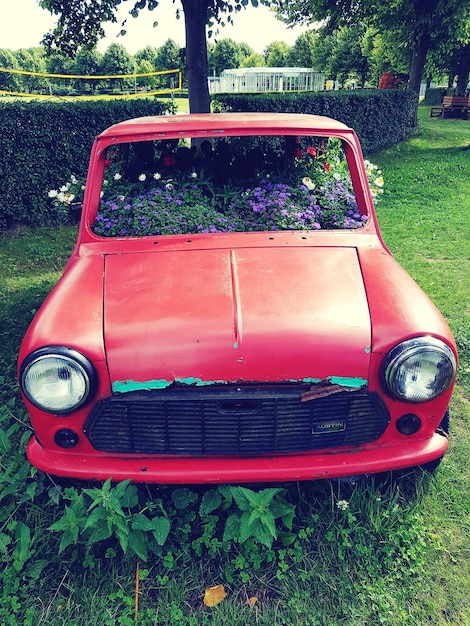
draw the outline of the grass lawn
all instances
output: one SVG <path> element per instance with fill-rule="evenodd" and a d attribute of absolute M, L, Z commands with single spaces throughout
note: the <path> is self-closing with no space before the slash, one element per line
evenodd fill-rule
<path fill-rule="evenodd" d="M 282 533 L 269 549 L 250 539 L 243 544 L 223 541 L 224 506 L 208 506 L 211 500 L 217 504 L 215 490 L 139 487 L 138 495 L 147 511 L 167 511 L 171 532 L 158 553 L 145 560 L 123 555 L 117 536 L 85 544 L 77 534 L 77 518 L 101 510 L 104 523 L 116 527 L 116 518 L 129 512 L 131 492 L 116 503 L 104 488 L 92 493 L 82 491 L 91 485 L 66 485 L 36 471 L 25 461 L 24 448 L 31 431 L 16 388 L 16 355 L 24 332 L 36 310 L 60 274 L 76 237 L 76 227 L 30 229 L 21 227 L 0 235 L 0 538 L 0 624 L 7 626 L 193 625 L 346 626 L 470 626 L 470 302 L 470 121 L 429 119 L 429 108 L 420 108 L 420 136 L 370 157 L 384 173 L 385 191 L 377 211 L 384 239 L 396 258 L 432 298 L 448 320 L 456 338 L 461 356 L 458 384 L 452 401 L 450 450 L 434 476 L 411 472 L 351 485 L 325 481 L 285 485 L 284 500 L 296 507 L 292 530 Z M 202 604 L 205 588 L 223 583 L 228 597 L 211 609 Z"/>

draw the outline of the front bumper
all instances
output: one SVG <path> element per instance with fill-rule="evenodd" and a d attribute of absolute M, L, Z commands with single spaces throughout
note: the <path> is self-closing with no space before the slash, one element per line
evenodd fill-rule
<path fill-rule="evenodd" d="M 39 469 L 49 474 L 84 480 L 107 480 L 120 481 L 129 479 L 133 482 L 168 484 L 206 484 L 295 481 L 340 478 L 378 473 L 422 465 L 440 458 L 447 451 L 448 441 L 445 436 L 436 433 L 428 439 L 404 440 L 394 445 L 380 446 L 370 444 L 353 451 L 343 451 L 326 453 L 248 458 L 219 457 L 201 458 L 175 457 L 127 457 L 99 453 L 85 456 L 66 452 L 45 450 L 33 436 L 28 443 L 27 454 L 29 461 Z"/>

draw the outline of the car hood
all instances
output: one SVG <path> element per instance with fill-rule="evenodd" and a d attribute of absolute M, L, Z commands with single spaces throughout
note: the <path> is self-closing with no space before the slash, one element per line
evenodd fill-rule
<path fill-rule="evenodd" d="M 179 250 L 115 254 L 105 256 L 104 321 L 104 338 L 110 376 L 115 392 L 162 387 L 176 381 L 199 384 L 220 382 L 259 381 L 268 382 L 337 380 L 355 384 L 367 380 L 371 337 L 370 316 L 356 248 L 275 247 L 257 248 Z"/>

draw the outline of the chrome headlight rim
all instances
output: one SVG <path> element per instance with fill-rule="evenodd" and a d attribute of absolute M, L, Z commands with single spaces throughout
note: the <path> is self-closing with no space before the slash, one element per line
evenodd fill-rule
<path fill-rule="evenodd" d="M 441 339 L 430 335 L 411 338 L 403 341 L 398 344 L 387 353 L 382 366 L 382 380 L 386 390 L 392 398 L 405 402 L 417 404 L 434 400 L 447 391 L 454 381 L 457 370 L 457 362 L 455 354 L 449 345 Z M 441 359 L 446 365 L 446 373 L 432 392 L 426 397 L 417 397 L 411 393 L 402 392 L 399 388 L 398 374 L 407 362 L 418 357 L 433 354 L 437 356 L 437 360 Z M 436 372 L 439 367 L 436 363 Z"/>
<path fill-rule="evenodd" d="M 27 400 L 37 408 L 45 412 L 57 415 L 67 415 L 75 411 L 89 403 L 95 393 L 97 386 L 97 376 L 95 368 L 89 359 L 83 354 L 76 349 L 58 345 L 52 345 L 37 349 L 28 355 L 22 363 L 20 371 L 20 381 L 21 389 Z M 54 407 L 42 402 L 32 395 L 28 381 L 28 375 L 31 373 L 33 366 L 48 359 L 56 359 L 63 360 L 65 367 L 74 367 L 82 378 L 84 386 L 84 392 L 78 400 L 60 408 Z"/>

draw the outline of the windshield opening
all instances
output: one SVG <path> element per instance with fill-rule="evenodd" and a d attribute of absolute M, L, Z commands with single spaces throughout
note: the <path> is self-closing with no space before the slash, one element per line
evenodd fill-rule
<path fill-rule="evenodd" d="M 198 140 L 172 140 L 146 141 L 112 145 L 107 150 L 100 204 L 92 229 L 95 234 L 106 237 L 145 236 L 229 232 L 292 230 L 352 229 L 362 227 L 368 218 L 359 211 L 342 142 L 336 138 L 305 136 L 224 136 Z"/>

